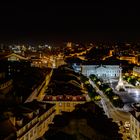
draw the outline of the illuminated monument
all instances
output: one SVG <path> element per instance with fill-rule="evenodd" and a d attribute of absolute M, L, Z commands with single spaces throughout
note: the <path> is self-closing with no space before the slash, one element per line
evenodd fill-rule
<path fill-rule="evenodd" d="M 122 76 L 122 68 L 120 66 L 120 71 L 119 69 L 120 73 L 119 80 L 117 85 L 116 88 L 117 91 L 125 91 L 126 90 L 124 84 Z"/>

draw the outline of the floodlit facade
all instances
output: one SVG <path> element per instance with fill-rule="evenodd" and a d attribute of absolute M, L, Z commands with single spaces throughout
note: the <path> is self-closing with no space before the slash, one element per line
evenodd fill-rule
<path fill-rule="evenodd" d="M 27 103 L 21 107 L 20 108 L 10 119 L 12 123 L 16 129 L 17 140 L 35 140 L 40 137 L 44 135 L 45 132 L 49 129 L 48 126 L 50 124 L 51 124 L 55 115 L 55 105 L 53 104 L 49 104 L 41 102 L 30 102 L 32 103 Z"/>
<path fill-rule="evenodd" d="M 88 76 L 92 74 L 96 74 L 94 75 L 104 78 L 118 78 L 120 74 L 120 69 L 119 65 L 81 65 L 81 73 L 86 76 Z"/>
<path fill-rule="evenodd" d="M 28 57 L 27 59 L 26 57 L 25 57 L 14 53 L 10 54 L 4 57 L 6 60 L 6 57 L 8 61 L 20 61 L 21 60 L 28 61 Z"/>
<path fill-rule="evenodd" d="M 135 111 L 131 112 L 130 119 L 130 138 L 133 140 L 140 140 L 140 104 L 138 103 L 139 104 L 135 104 L 134 106 L 134 110 Z"/>
<path fill-rule="evenodd" d="M 133 75 L 138 76 L 140 77 L 140 67 L 134 67 L 133 70 Z"/>
<path fill-rule="evenodd" d="M 122 56 L 118 57 L 118 59 L 123 60 L 125 60 L 129 62 L 129 63 L 136 64 L 138 63 L 138 56 L 134 55 L 131 55 L 127 56 Z"/>

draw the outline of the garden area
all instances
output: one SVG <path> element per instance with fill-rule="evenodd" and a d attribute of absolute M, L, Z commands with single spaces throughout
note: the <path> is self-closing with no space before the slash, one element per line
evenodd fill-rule
<path fill-rule="evenodd" d="M 132 75 L 125 74 L 123 77 L 123 80 L 127 81 L 128 83 L 134 85 L 132 86 L 136 86 L 140 87 L 140 77 Z"/>
<path fill-rule="evenodd" d="M 108 84 L 104 84 L 102 80 L 97 77 L 97 76 L 92 74 L 91 76 L 90 74 L 90 78 L 96 85 L 107 97 L 114 106 L 117 107 L 121 108 L 125 105 L 124 104 L 122 100 L 119 95 L 115 94 Z"/>
<path fill-rule="evenodd" d="M 88 93 L 88 94 L 92 101 L 98 101 L 102 98 L 100 96 L 92 86 L 89 82 L 89 78 L 85 77 L 87 76 L 81 75 L 80 77 L 81 81 L 83 84 L 83 86 Z"/>

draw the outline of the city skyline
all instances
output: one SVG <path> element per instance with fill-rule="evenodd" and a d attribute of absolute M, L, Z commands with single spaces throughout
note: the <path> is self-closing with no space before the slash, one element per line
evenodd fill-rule
<path fill-rule="evenodd" d="M 26 45 L 20 44 L 14 44 L 8 45 L 0 43 L 0 93 L 0 109 L 1 113 L 0 118 L 0 125 L 2 129 L 0 129 L 0 139 L 15 139 L 19 140 L 28 139 L 36 140 L 38 137 L 40 140 L 51 139 L 55 136 L 59 139 L 62 139 L 58 133 L 54 133 L 54 129 L 57 132 L 60 130 L 68 130 L 61 136 L 67 136 L 68 133 L 77 140 L 79 139 L 79 129 L 82 134 L 83 139 L 91 139 L 96 138 L 101 140 L 106 139 L 114 140 L 133 139 L 140 138 L 139 133 L 139 128 L 140 120 L 139 121 L 140 108 L 140 96 L 140 42 L 131 43 L 125 42 L 120 44 L 116 42 L 114 43 L 79 43 L 73 42 L 61 43 L 62 45 L 55 46 L 55 40 L 53 44 Z M 62 128 L 61 120 L 65 124 Z"/>

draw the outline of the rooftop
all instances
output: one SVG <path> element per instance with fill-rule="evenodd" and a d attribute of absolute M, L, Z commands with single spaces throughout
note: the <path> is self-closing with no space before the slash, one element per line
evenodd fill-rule
<path fill-rule="evenodd" d="M 36 118 L 38 116 L 40 116 L 50 109 L 50 108 L 54 106 L 54 104 L 45 103 L 43 102 L 39 102 L 35 100 L 31 102 L 28 102 L 22 105 L 17 107 L 16 109 L 15 107 L 14 114 L 13 114 L 16 118 L 16 119 L 20 121 L 20 120 L 22 121 L 22 125 L 21 126 L 17 125 L 16 126 L 17 129 L 19 129 L 26 125 L 27 124 L 32 120 Z"/>

